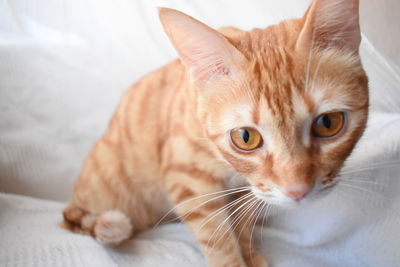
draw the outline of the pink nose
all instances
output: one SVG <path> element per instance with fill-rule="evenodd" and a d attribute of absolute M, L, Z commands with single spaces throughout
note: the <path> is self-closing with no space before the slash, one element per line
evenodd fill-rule
<path fill-rule="evenodd" d="M 293 200 L 298 201 L 302 199 L 306 196 L 309 191 L 309 189 L 304 189 L 296 191 L 291 191 L 287 192 L 287 195 L 293 199 Z"/>

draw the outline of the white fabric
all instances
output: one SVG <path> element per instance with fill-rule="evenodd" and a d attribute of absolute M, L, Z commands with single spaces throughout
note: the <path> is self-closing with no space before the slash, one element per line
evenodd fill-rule
<path fill-rule="evenodd" d="M 62 210 L 66 204 L 51 201 L 0 193 L 0 202 L 1 217 L 0 224 L 1 233 L 0 246 L 0 266 L 7 266 L 72 266 L 94 266 L 98 267 L 119 266 L 134 266 L 153 267 L 158 265 L 170 267 L 181 266 L 204 266 L 204 261 L 192 237 L 184 231 L 183 225 L 176 223 L 163 226 L 151 231 L 144 232 L 117 249 L 103 246 L 89 236 L 74 234 L 57 226 L 62 219 Z"/>
<path fill-rule="evenodd" d="M 72 234 L 58 227 L 64 203 L 54 201 L 66 201 L 70 196 L 74 181 L 92 144 L 102 133 L 124 90 L 141 76 L 174 58 L 175 54 L 159 24 L 154 6 L 166 6 L 165 1 L 45 0 L 0 0 L 0 190 L 7 193 L 0 195 L 0 266 L 204 266 L 204 261 L 198 247 L 182 225 L 174 224 L 148 231 L 118 249 L 105 248 L 89 237 Z M 382 57 L 364 36 L 361 52 L 370 80 L 371 94 L 371 116 L 367 132 L 346 165 L 346 170 L 353 171 L 365 168 L 364 172 L 352 173 L 353 183 L 336 187 L 334 192 L 307 206 L 287 211 L 275 209 L 262 233 L 258 228 L 254 236 L 260 241 L 260 248 L 275 266 L 398 266 L 400 262 L 399 198 L 400 150 L 400 79 L 399 62 L 391 62 Z M 262 27 L 288 17 L 299 17 L 308 5 L 309 0 L 263 1 L 259 0 L 245 1 L 236 0 L 198 1 L 170 0 L 167 5 L 188 13 L 214 27 L 233 25 L 245 29 Z"/>
<path fill-rule="evenodd" d="M 338 186 L 332 193 L 309 205 L 290 211 L 275 210 L 268 221 L 267 227 L 255 230 L 254 237 L 258 242 L 262 252 L 267 256 L 272 264 L 279 267 L 318 266 L 398 266 L 400 261 L 398 250 L 400 237 L 400 194 L 399 163 L 400 152 L 400 115 L 375 114 L 370 122 L 370 130 L 361 142 L 349 163 L 351 170 L 366 168 L 363 172 L 352 175 L 352 179 L 366 179 L 361 182 L 353 183 L 349 186 Z M 0 194 L 0 229 L 1 233 L 0 246 L 0 266 L 138 266 L 149 267 L 158 266 L 205 266 L 205 262 L 195 241 L 181 224 L 174 223 L 144 232 L 117 249 L 103 247 L 90 237 L 71 233 L 59 227 L 58 223 L 63 219 L 61 213 L 65 204 L 8 194 Z M 379 164 L 386 161 L 385 167 Z"/>

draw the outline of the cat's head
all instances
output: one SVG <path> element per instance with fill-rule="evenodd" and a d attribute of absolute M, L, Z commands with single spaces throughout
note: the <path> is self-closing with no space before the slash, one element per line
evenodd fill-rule
<path fill-rule="evenodd" d="M 282 204 L 295 203 L 313 193 L 333 185 L 334 179 L 364 130 L 368 113 L 368 81 L 361 64 L 358 52 L 361 36 L 359 27 L 358 0 L 314 0 L 302 19 L 286 21 L 262 30 L 258 29 L 248 32 L 227 28 L 221 33 L 182 13 L 169 9 L 160 9 L 160 17 L 164 27 L 188 72 L 193 86 L 198 91 L 199 115 L 203 121 L 206 134 L 221 157 L 232 165 L 235 170 L 248 180 L 257 196 L 271 203 Z"/>

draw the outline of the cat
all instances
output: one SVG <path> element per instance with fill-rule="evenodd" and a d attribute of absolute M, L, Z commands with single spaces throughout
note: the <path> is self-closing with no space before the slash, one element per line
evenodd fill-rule
<path fill-rule="evenodd" d="M 255 248 L 251 240 L 251 227 L 257 208 L 268 205 L 295 206 L 306 200 L 318 201 L 317 196 L 336 184 L 335 178 L 364 131 L 368 115 L 368 81 L 359 57 L 360 34 L 358 0 L 314 0 L 301 19 L 290 19 L 264 29 L 255 29 L 247 32 L 231 27 L 217 31 L 191 17 L 173 9 L 159 8 L 159 18 L 180 58 L 141 79 L 124 94 L 104 136 L 97 141 L 85 162 L 83 170 L 75 185 L 73 198 L 64 211 L 64 226 L 75 232 L 90 234 L 103 244 L 118 245 L 138 232 L 173 218 L 172 213 L 182 220 L 199 243 L 209 266 L 268 266 L 268 262 Z"/>

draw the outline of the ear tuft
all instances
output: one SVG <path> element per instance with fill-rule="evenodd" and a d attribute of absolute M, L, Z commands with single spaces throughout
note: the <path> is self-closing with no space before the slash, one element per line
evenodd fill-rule
<path fill-rule="evenodd" d="M 360 44 L 361 38 L 359 23 L 359 0 L 314 0 L 309 8 L 303 18 L 304 24 L 296 44 L 296 49 L 316 47 L 320 49 L 330 48 L 343 49 L 353 52 L 357 52 Z"/>
<path fill-rule="evenodd" d="M 183 13 L 173 9 L 165 8 L 159 8 L 159 16 L 164 29 L 178 53 L 183 63 L 190 75 L 191 80 L 195 86 L 202 90 L 213 82 L 222 80 L 231 81 L 235 81 L 240 71 L 240 66 L 243 62 L 244 58 L 242 54 L 220 33 L 212 29 L 206 25 Z"/>

